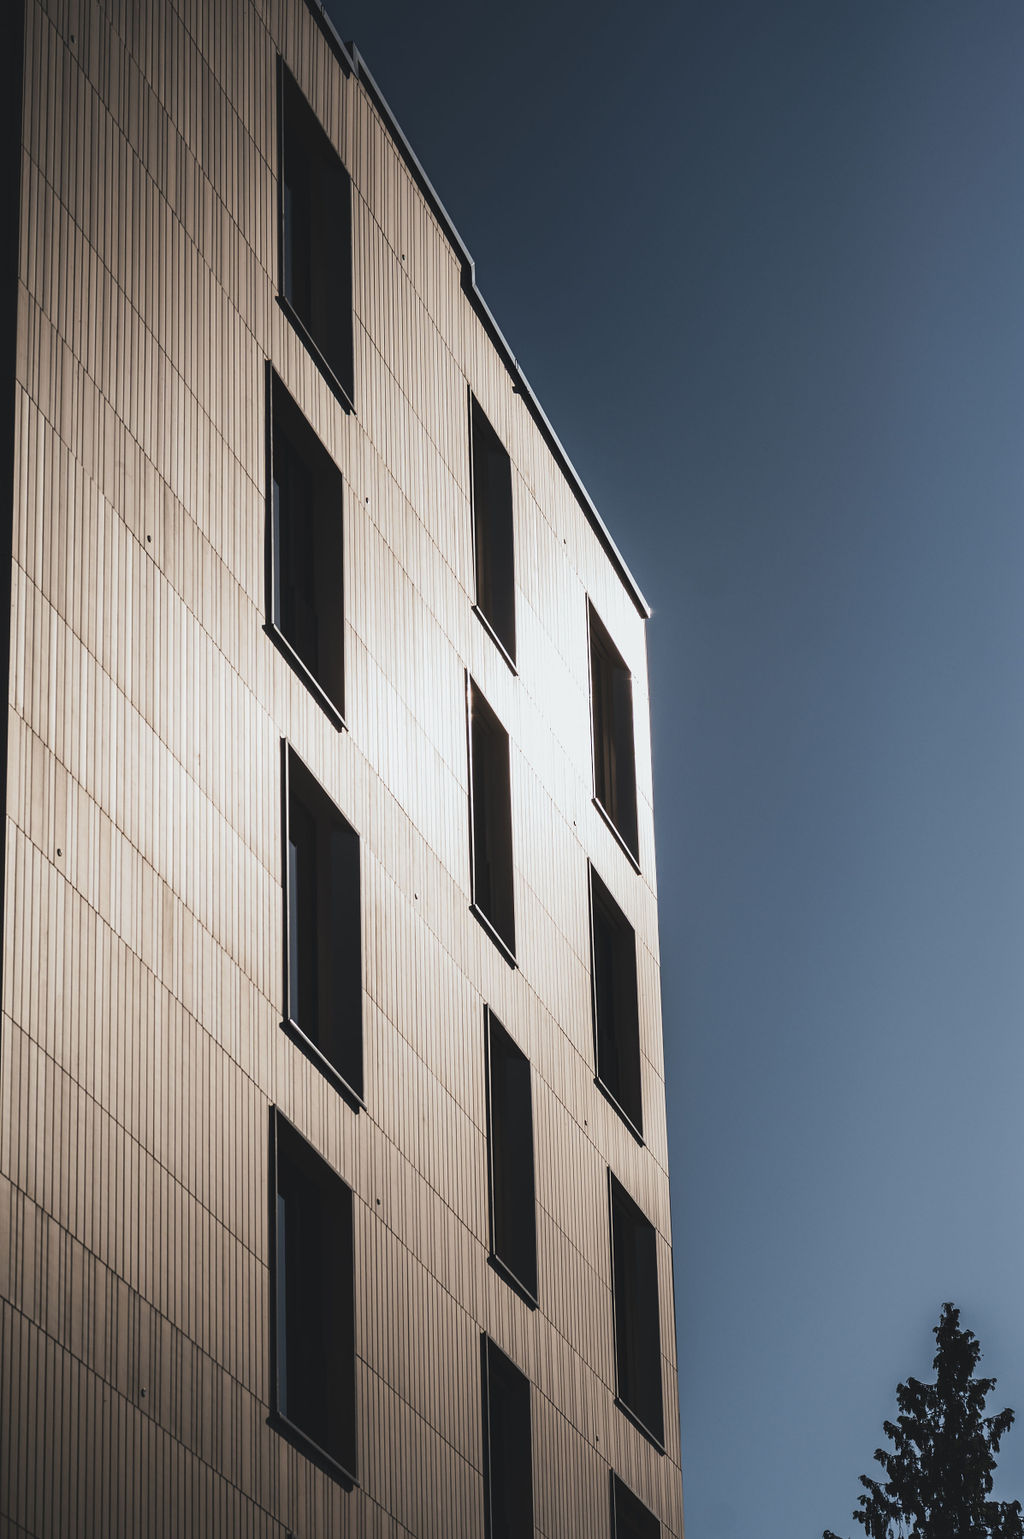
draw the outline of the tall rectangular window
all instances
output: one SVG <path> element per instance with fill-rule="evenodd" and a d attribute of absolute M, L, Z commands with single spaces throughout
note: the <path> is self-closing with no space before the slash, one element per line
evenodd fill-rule
<path fill-rule="evenodd" d="M 486 1335 L 482 1339 L 483 1427 L 486 1523 L 487 1539 L 533 1539 L 533 1518 L 530 1390 L 529 1381 Z"/>
<path fill-rule="evenodd" d="M 609 1170 L 615 1350 L 616 1354 L 617 1400 L 660 1449 L 664 1447 L 656 1230 Z"/>
<path fill-rule="evenodd" d="M 531 1084 L 529 1061 L 491 1011 L 487 1009 L 488 1135 L 491 1256 L 495 1264 L 533 1304 L 537 1297 L 537 1258 Z"/>
<path fill-rule="evenodd" d="M 635 933 L 596 871 L 590 867 L 591 895 L 592 1000 L 597 1081 L 639 1138 L 643 1131 L 636 949 Z"/>
<path fill-rule="evenodd" d="M 619 836 L 634 862 L 639 861 L 635 761 L 631 674 L 591 604 L 589 610 L 592 723 L 594 760 L 595 801 Z"/>
<path fill-rule="evenodd" d="M 514 666 L 516 646 L 515 623 L 512 484 L 510 458 L 476 399 L 470 396 L 470 419 L 472 492 L 475 544 L 476 608 Z"/>
<path fill-rule="evenodd" d="M 361 1102 L 363 1085 L 360 878 L 359 837 L 296 755 L 285 745 L 285 957 L 287 1028 L 314 1060 L 342 1090 Z"/>
<path fill-rule="evenodd" d="M 473 907 L 512 962 L 515 954 L 510 769 L 510 747 L 508 734 L 474 683 L 468 679 L 470 783 L 470 818 Z"/>
<path fill-rule="evenodd" d="M 343 486 L 342 475 L 273 370 L 268 367 L 269 457 L 268 551 L 269 627 L 279 645 L 320 701 L 336 726 L 344 726 Z"/>
<path fill-rule="evenodd" d="M 612 1539 L 660 1539 L 660 1524 L 655 1515 L 648 1510 L 613 1471 L 611 1475 L 611 1529 Z"/>
<path fill-rule="evenodd" d="M 303 336 L 335 391 L 349 407 L 354 401 L 351 246 L 351 189 L 349 175 L 331 142 L 283 61 L 279 61 L 278 125 L 279 157 L 280 297 Z"/>
<path fill-rule="evenodd" d="M 274 1411 L 282 1424 L 316 1455 L 324 1456 L 339 1473 L 353 1482 L 356 1475 L 356 1417 L 353 1222 L 352 1191 L 278 1112 L 271 1112 L 271 1270 Z"/>

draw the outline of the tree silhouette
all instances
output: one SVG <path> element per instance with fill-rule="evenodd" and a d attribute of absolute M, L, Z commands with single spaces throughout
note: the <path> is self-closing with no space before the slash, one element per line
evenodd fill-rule
<path fill-rule="evenodd" d="M 874 1456 L 887 1477 L 884 1483 L 861 1475 L 866 1494 L 861 1495 L 852 1517 L 863 1526 L 867 1539 L 1024 1539 L 1021 1503 L 989 1500 L 999 1443 L 1015 1419 L 1011 1408 L 991 1417 L 984 1417 L 985 1401 L 997 1380 L 973 1377 L 981 1352 L 973 1332 L 959 1329 L 959 1309 L 946 1302 L 938 1327 L 933 1328 L 938 1347 L 932 1364 L 937 1378 L 932 1385 L 911 1378 L 897 1387 L 898 1419 L 882 1424 L 894 1451 L 876 1450 Z M 822 1539 L 838 1539 L 829 1530 Z"/>

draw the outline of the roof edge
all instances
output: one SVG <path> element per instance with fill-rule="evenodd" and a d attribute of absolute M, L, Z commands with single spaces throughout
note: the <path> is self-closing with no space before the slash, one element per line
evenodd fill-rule
<path fill-rule="evenodd" d="M 517 392 L 521 395 L 600 542 L 642 618 L 650 619 L 651 609 L 509 345 L 476 283 L 475 263 L 356 45 L 342 40 L 322 0 L 304 0 L 343 69 L 361 82 L 369 95 L 434 216 L 460 261 L 462 287 L 510 374 Z"/>

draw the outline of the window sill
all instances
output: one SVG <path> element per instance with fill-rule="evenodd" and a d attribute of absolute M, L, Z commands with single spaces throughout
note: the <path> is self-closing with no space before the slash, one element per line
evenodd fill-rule
<path fill-rule="evenodd" d="M 347 723 L 343 714 L 295 650 L 284 634 L 272 619 L 264 623 L 263 629 L 318 702 L 333 725 L 338 731 L 347 730 Z"/>
<path fill-rule="evenodd" d="M 664 1455 L 666 1450 L 663 1438 L 648 1428 L 641 1418 L 616 1394 L 614 1398 L 615 1405 L 652 1445 L 658 1453 Z"/>
<path fill-rule="evenodd" d="M 642 1130 L 626 1111 L 610 1089 L 599 1077 L 595 1075 L 594 1083 L 622 1120 L 634 1138 L 641 1147 L 645 1147 L 645 1141 Z"/>
<path fill-rule="evenodd" d="M 488 1256 L 488 1263 L 501 1279 L 533 1310 L 538 1309 L 538 1300 L 536 1296 L 499 1257 L 492 1249 Z"/>
<path fill-rule="evenodd" d="M 299 1427 L 276 1410 L 271 1410 L 267 1418 L 267 1424 L 306 1457 L 335 1479 L 347 1490 L 351 1491 L 359 1485 L 358 1477 L 324 1449 Z"/>
<path fill-rule="evenodd" d="M 514 969 L 518 966 L 514 950 L 500 934 L 484 911 L 473 901 L 470 905 L 471 911 L 498 949 L 508 964 Z"/>
<path fill-rule="evenodd" d="M 277 302 L 313 359 L 332 392 L 346 411 L 355 415 L 354 402 L 321 350 L 308 328 L 290 301 L 280 291 L 277 295 Z"/>
<path fill-rule="evenodd" d="M 478 605 L 474 603 L 472 607 L 473 611 L 494 643 L 513 675 L 518 677 L 518 672 L 513 655 L 499 636 L 489 619 Z"/>
<path fill-rule="evenodd" d="M 365 1110 L 366 1104 L 363 1096 L 348 1083 L 339 1071 L 293 1020 L 287 1018 L 281 1021 L 282 1030 L 334 1087 L 355 1111 Z"/>
<path fill-rule="evenodd" d="M 637 853 L 632 850 L 626 839 L 613 820 L 611 816 L 598 797 L 594 796 L 591 801 L 636 872 L 640 873 L 641 869 Z"/>

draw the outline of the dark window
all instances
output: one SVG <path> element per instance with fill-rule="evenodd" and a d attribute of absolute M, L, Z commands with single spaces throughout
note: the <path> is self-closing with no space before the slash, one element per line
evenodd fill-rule
<path fill-rule="evenodd" d="M 486 1011 L 487 1026 L 489 1175 L 491 1243 L 492 1259 L 531 1300 L 537 1300 L 537 1265 L 530 1063 L 491 1011 Z"/>
<path fill-rule="evenodd" d="M 362 1008 L 359 838 L 296 755 L 285 748 L 285 958 L 287 1026 L 301 1044 L 340 1087 L 362 1099 Z"/>
<path fill-rule="evenodd" d="M 272 629 L 338 726 L 343 724 L 344 705 L 343 522 L 343 476 L 275 374 L 270 370 L 269 612 Z"/>
<path fill-rule="evenodd" d="M 511 662 L 515 662 L 515 619 L 513 529 L 511 464 L 508 454 L 475 398 L 470 397 L 472 493 L 475 542 L 476 606 Z"/>
<path fill-rule="evenodd" d="M 279 69 L 280 291 L 283 302 L 313 348 L 332 385 L 350 406 L 353 399 L 353 349 L 351 254 L 351 190 L 349 176 L 331 142 L 283 61 Z"/>
<path fill-rule="evenodd" d="M 485 1499 L 488 1539 L 533 1539 L 533 1523 L 530 1388 L 529 1381 L 487 1336 L 482 1336 L 482 1357 Z"/>
<path fill-rule="evenodd" d="M 351 1190 L 275 1109 L 271 1115 L 271 1173 L 274 1197 L 271 1219 L 274 1410 L 282 1422 L 353 1481 L 356 1473 L 353 1221 Z"/>
<path fill-rule="evenodd" d="M 656 1236 L 655 1229 L 609 1171 L 615 1344 L 618 1401 L 660 1448 L 664 1442 Z"/>
<path fill-rule="evenodd" d="M 589 612 L 595 799 L 635 861 L 639 858 L 631 674 L 591 605 Z"/>
<path fill-rule="evenodd" d="M 659 1521 L 626 1486 L 616 1474 L 611 1472 L 611 1504 L 612 1522 L 611 1527 L 612 1539 L 659 1539 L 660 1531 Z"/>
<path fill-rule="evenodd" d="M 471 797 L 470 812 L 473 906 L 511 958 L 515 954 L 509 736 L 472 680 L 468 686 Z"/>
<path fill-rule="evenodd" d="M 643 1130 L 635 933 L 597 873 L 591 867 L 592 992 L 597 1081 L 640 1137 Z"/>

